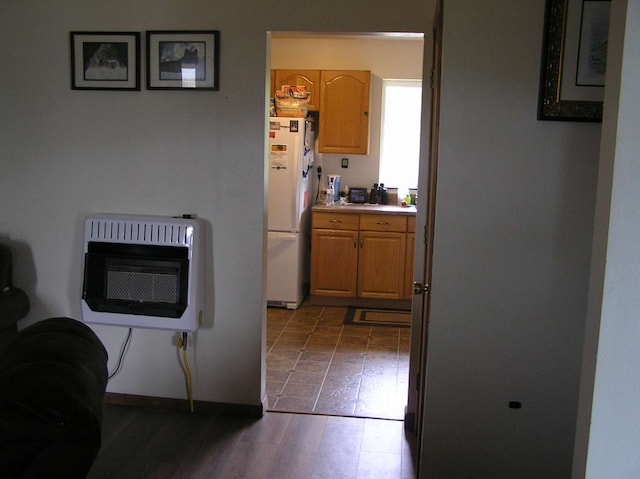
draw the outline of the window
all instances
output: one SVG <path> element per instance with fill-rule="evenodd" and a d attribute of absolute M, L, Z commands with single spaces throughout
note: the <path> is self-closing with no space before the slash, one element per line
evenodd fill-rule
<path fill-rule="evenodd" d="M 379 173 L 379 181 L 384 183 L 386 187 L 398 187 L 400 195 L 406 194 L 408 188 L 417 188 L 420 144 L 421 111 L 422 95 L 422 80 L 390 80 L 384 79 L 383 85 L 381 141 Z"/>

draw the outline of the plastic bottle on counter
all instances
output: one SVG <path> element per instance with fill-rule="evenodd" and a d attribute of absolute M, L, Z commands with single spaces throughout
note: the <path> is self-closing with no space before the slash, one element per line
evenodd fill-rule
<path fill-rule="evenodd" d="M 334 188 L 332 187 L 327 187 L 326 194 L 326 206 L 330 206 L 334 205 L 335 199 L 335 195 Z"/>

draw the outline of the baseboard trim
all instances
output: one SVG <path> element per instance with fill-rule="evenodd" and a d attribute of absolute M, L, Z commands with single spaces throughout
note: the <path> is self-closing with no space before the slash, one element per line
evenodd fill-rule
<path fill-rule="evenodd" d="M 104 399 L 104 404 L 122 405 L 145 408 L 181 410 L 190 410 L 189 400 L 147 396 L 106 392 Z M 232 414 L 258 418 L 262 417 L 266 410 L 264 404 L 254 405 L 249 405 L 226 403 L 203 401 L 193 401 L 194 412 L 202 412 Z"/>

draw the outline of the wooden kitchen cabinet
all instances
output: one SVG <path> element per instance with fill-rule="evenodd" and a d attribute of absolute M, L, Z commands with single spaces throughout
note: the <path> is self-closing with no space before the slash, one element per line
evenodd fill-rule
<path fill-rule="evenodd" d="M 404 216 L 376 215 L 362 215 L 360 220 L 357 297 L 365 298 L 404 299 L 405 270 L 406 230 L 407 218 Z"/>
<path fill-rule="evenodd" d="M 356 70 L 322 70 L 320 77 L 320 117 L 318 149 L 321 153 L 359 154 L 368 154 L 369 132 L 369 109 L 371 72 Z"/>
<path fill-rule="evenodd" d="M 314 111 L 318 111 L 319 107 L 320 83 L 320 70 L 273 70 L 272 96 L 280 89 L 282 85 L 305 86 L 310 95 L 310 99 L 309 110 Z"/>
<path fill-rule="evenodd" d="M 358 262 L 358 278 L 357 297 L 367 298 L 402 299 L 404 295 L 404 279 L 405 259 L 406 237 L 404 233 L 390 233 L 365 231 L 360 233 L 360 246 Z"/>
<path fill-rule="evenodd" d="M 373 214 L 360 214 L 324 212 L 314 212 L 312 216 L 311 271 L 311 295 L 328 297 L 397 300 L 405 300 L 407 288 L 406 281 L 407 275 L 413 276 L 406 269 L 408 264 L 413 265 L 407 258 L 407 226 L 410 219 L 407 215 Z"/>
<path fill-rule="evenodd" d="M 272 100 L 275 96 L 275 93 L 276 89 L 275 84 L 276 86 L 275 80 L 276 72 L 277 71 L 272 69 L 270 72 L 270 91 L 269 96 Z"/>
<path fill-rule="evenodd" d="M 344 214 L 319 213 L 312 215 L 311 255 L 311 268 L 310 286 L 312 295 L 343 297 L 352 297 L 356 296 L 358 248 L 358 215 Z"/>
<path fill-rule="evenodd" d="M 271 97 L 274 97 L 276 91 L 283 85 L 304 85 L 311 95 L 309 111 L 319 111 L 318 151 L 322 153 L 353 154 L 367 154 L 369 143 L 369 111 L 371 72 L 362 70 L 315 70 L 277 69 L 271 71 Z"/>
<path fill-rule="evenodd" d="M 407 228 L 406 255 L 405 272 L 405 283 L 404 290 L 405 288 L 404 299 L 412 299 L 413 293 L 413 275 L 414 265 L 415 243 L 415 231 L 416 219 L 414 215 L 413 217 L 408 217 Z"/>

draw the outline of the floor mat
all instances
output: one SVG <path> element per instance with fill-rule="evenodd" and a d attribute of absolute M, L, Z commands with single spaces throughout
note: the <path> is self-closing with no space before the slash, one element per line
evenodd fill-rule
<path fill-rule="evenodd" d="M 344 324 L 371 326 L 410 327 L 411 315 L 411 311 L 380 309 L 349 307 L 345 316 Z"/>

